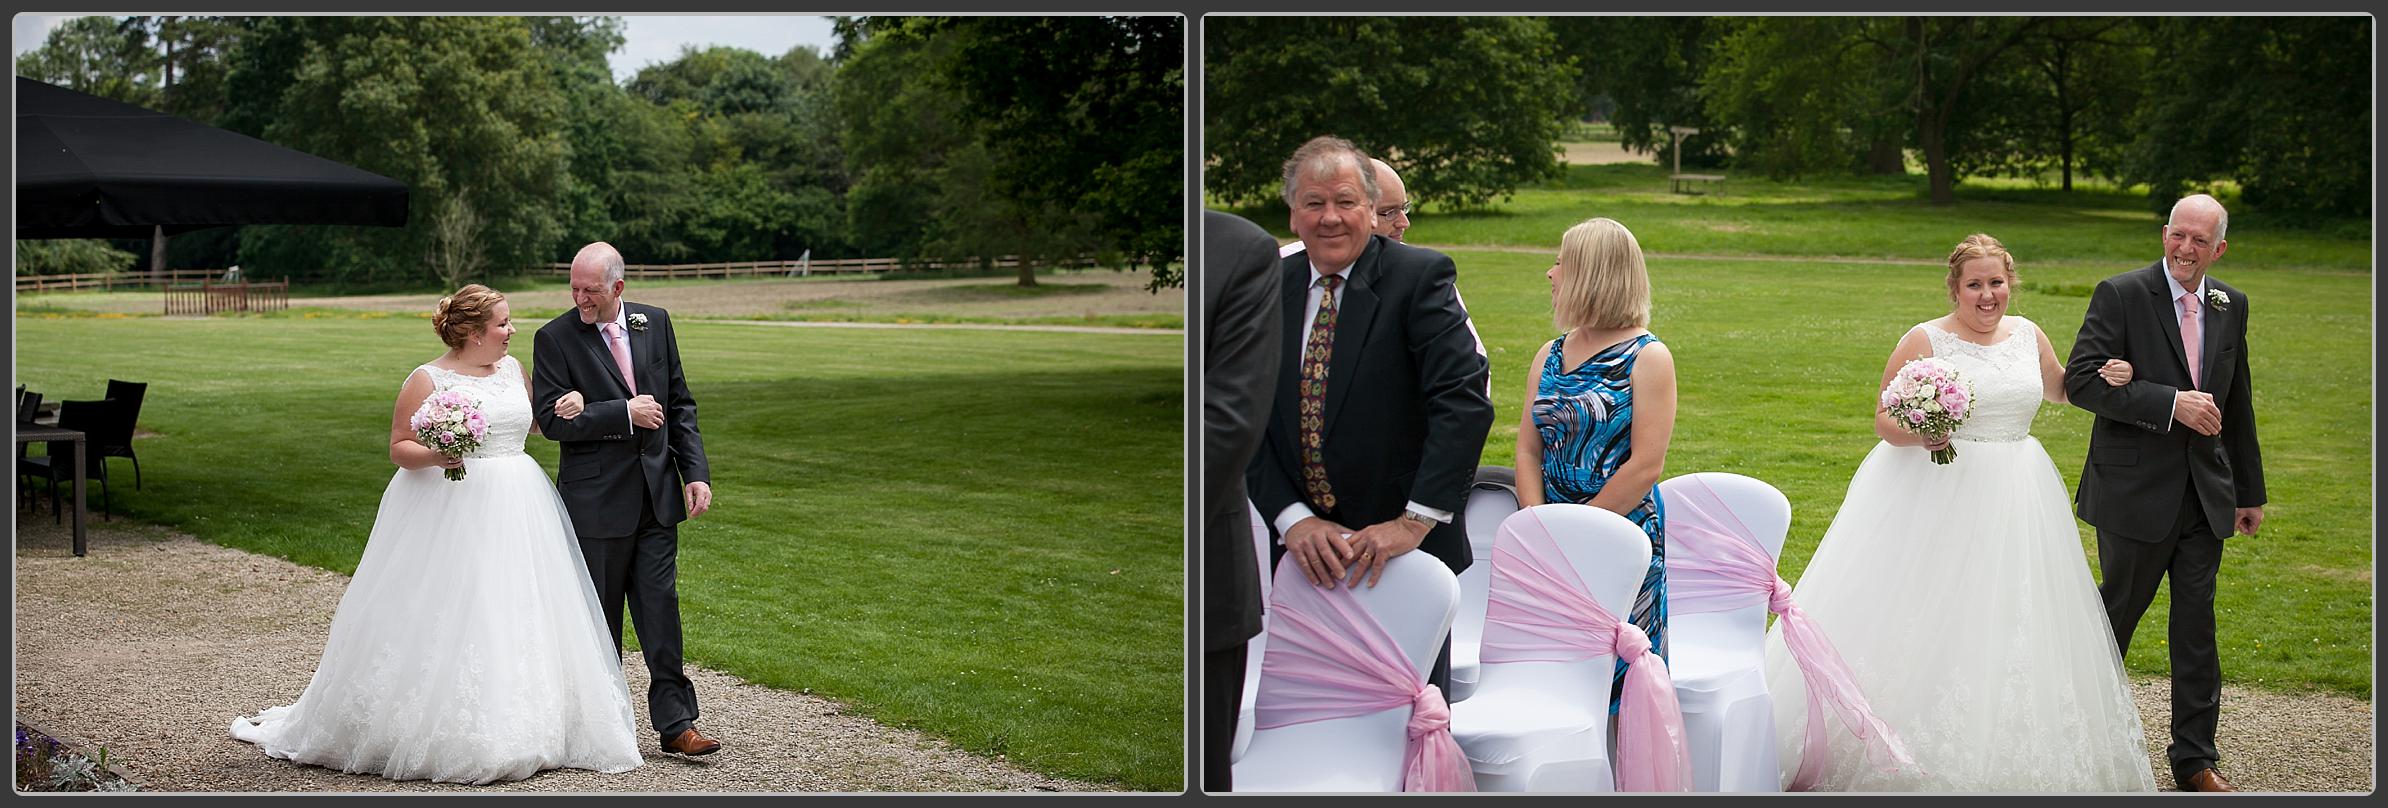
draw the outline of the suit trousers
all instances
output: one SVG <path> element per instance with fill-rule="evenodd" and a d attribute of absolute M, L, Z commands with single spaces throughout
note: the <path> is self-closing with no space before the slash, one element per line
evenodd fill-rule
<path fill-rule="evenodd" d="M 621 648 L 624 608 L 627 604 L 650 678 L 648 702 L 651 723 L 665 741 L 691 727 L 699 715 L 692 683 L 683 672 L 682 633 L 676 590 L 676 526 L 663 526 L 655 520 L 651 504 L 644 497 L 637 532 L 625 537 L 579 537 L 579 542 L 618 654 Z"/>
<path fill-rule="evenodd" d="M 2127 652 L 2133 633 L 2166 575 L 2171 577 L 2168 638 L 2171 674 L 2171 742 L 2167 753 L 2177 782 L 2187 791 L 2186 778 L 2220 760 L 2215 741 L 2221 688 L 2214 605 L 2217 578 L 2224 540 L 2212 534 L 2193 485 L 2185 494 L 2176 521 L 2162 539 L 2146 541 L 2123 537 L 2101 528 L 2097 532 L 2102 582 L 2100 592 L 2119 648 Z"/>
<path fill-rule="evenodd" d="M 1204 659 L 1204 680 L 1202 722 L 1202 777 L 1201 790 L 1211 792 L 1231 792 L 1232 748 L 1237 731 L 1244 688 L 1255 684 L 1243 681 L 1248 661 L 1249 643 L 1238 643 L 1228 648 L 1206 652 Z"/>

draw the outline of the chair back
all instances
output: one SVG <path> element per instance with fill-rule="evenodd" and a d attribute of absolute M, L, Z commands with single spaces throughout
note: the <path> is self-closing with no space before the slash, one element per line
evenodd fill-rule
<path fill-rule="evenodd" d="M 106 397 L 115 401 L 124 411 L 124 417 L 128 424 L 136 422 L 144 399 L 147 383 L 125 381 L 112 379 L 107 380 Z"/>
<path fill-rule="evenodd" d="M 43 396 L 40 392 L 26 391 L 20 387 L 19 397 L 20 404 L 17 416 L 17 424 L 31 424 L 37 419 Z"/>
<path fill-rule="evenodd" d="M 1739 597 L 1709 596 L 1706 592 L 1744 589 L 1750 584 L 1719 579 L 1716 563 L 1729 548 L 1708 546 L 1709 542 L 1740 542 L 1754 546 L 1778 562 L 1791 520 L 1791 507 L 1783 493 L 1765 482 L 1743 475 L 1721 472 L 1702 472 L 1677 476 L 1657 485 L 1666 506 L 1668 584 L 1670 591 L 1669 630 L 1677 637 L 1697 635 L 1715 640 L 1720 647 L 1758 647 L 1765 634 L 1770 597 L 1760 590 Z"/>
<path fill-rule="evenodd" d="M 113 400 L 101 399 L 97 400 L 66 400 L 60 402 L 57 425 L 61 428 L 83 432 L 85 436 L 83 441 L 88 475 L 96 479 L 105 477 L 105 467 L 100 458 L 99 437 L 112 427 L 115 408 Z M 50 453 L 54 458 L 72 450 L 73 443 L 63 441 L 50 441 L 49 446 Z M 67 467 L 60 465 L 57 469 L 61 471 Z"/>
<path fill-rule="evenodd" d="M 1230 753 L 1230 761 L 1240 760 L 1248 749 L 1252 738 L 1259 679 L 1266 648 L 1268 617 L 1266 608 L 1274 589 L 1270 550 L 1272 541 L 1269 525 L 1256 506 L 1247 499 L 1247 510 L 1259 573 L 1263 611 L 1261 618 L 1261 632 L 1248 640 L 1246 646 L 1246 662 L 1237 723 Z"/>
<path fill-rule="evenodd" d="M 1478 468 L 1462 514 L 1474 563 L 1458 574 L 1461 604 L 1452 629 L 1453 700 L 1465 699 L 1474 689 L 1480 641 L 1485 618 L 1493 545 L 1502 521 L 1518 510 L 1513 468 L 1507 466 L 1485 465 Z"/>
<path fill-rule="evenodd" d="M 1380 710 L 1342 710 L 1353 714 L 1287 724 L 1272 705 L 1287 703 L 1292 710 L 1334 712 L 1318 704 L 1329 695 L 1287 677 L 1282 671 L 1323 662 L 1323 656 L 1300 653 L 1297 627 L 1313 620 L 1324 634 L 1362 644 L 1385 643 L 1409 665 L 1409 675 L 1422 684 L 1432 667 L 1458 606 L 1457 581 L 1439 559 L 1414 550 L 1387 561 L 1378 585 L 1317 590 L 1294 564 L 1279 564 L 1270 617 L 1269 661 L 1254 684 L 1262 706 L 1249 749 L 1233 768 L 1238 790 L 1329 791 L 1401 791 L 1410 745 L 1407 728 L 1413 708 L 1406 694 L 1385 694 L 1388 700 Z M 1347 601 L 1361 619 L 1346 619 L 1345 613 L 1298 604 Z"/>
<path fill-rule="evenodd" d="M 1554 503 L 1519 510 L 1502 522 L 1489 566 L 1523 563 L 1515 548 L 1537 533 L 1554 539 L 1584 595 L 1621 620 L 1627 617 L 1650 561 L 1649 537 L 1635 523 L 1605 509 L 1573 503 Z M 1616 654 L 1611 649 L 1569 659 L 1507 660 L 1508 655 L 1488 648 L 1480 688 L 1523 688 L 1555 698 L 1583 700 L 1576 703 L 1606 704 L 1609 700 Z M 1488 616 L 1488 633 L 1492 633 L 1490 624 L 1500 618 Z"/>

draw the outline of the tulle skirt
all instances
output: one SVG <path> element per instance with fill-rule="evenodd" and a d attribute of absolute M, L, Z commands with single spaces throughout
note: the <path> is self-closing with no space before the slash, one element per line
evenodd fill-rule
<path fill-rule="evenodd" d="M 1856 741 L 1832 717 L 1830 762 L 1819 790 L 1877 791 L 2036 792 L 2149 791 L 2155 786 L 2138 716 L 2061 478 L 2037 439 L 1998 442 L 1959 440 L 1953 464 L 1934 465 L 1925 449 L 1878 444 L 1859 467 L 1837 514 L 1793 593 L 1848 662 L 1874 710 L 1899 736 L 1919 766 L 1887 774 L 1866 763 Z M 1767 677 L 1776 712 L 1785 782 L 1801 763 L 1807 715 L 1801 674 L 1775 629 L 1767 638 Z"/>
<path fill-rule="evenodd" d="M 476 783 L 525 778 L 546 768 L 568 767 L 621 773 L 641 764 L 631 707 L 619 661 L 562 502 L 535 459 L 520 454 L 467 460 L 465 480 L 447 481 L 439 468 L 398 471 L 388 486 L 359 566 L 338 607 L 315 675 L 297 702 L 233 720 L 231 733 L 277 758 L 397 779 Z"/>

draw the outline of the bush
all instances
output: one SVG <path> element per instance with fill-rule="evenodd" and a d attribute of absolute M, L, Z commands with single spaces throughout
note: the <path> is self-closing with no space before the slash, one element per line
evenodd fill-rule
<path fill-rule="evenodd" d="M 86 757 L 71 747 L 40 731 L 31 729 L 20 723 L 16 727 L 16 766 L 15 787 L 18 792 L 53 792 L 138 791 L 137 787 L 108 769 L 106 747 L 99 748 L 96 759 Z"/>
<path fill-rule="evenodd" d="M 121 272 L 136 269 L 141 258 L 130 252 L 115 248 L 103 240 L 77 239 L 42 239 L 16 241 L 17 258 L 16 275 L 95 274 Z"/>

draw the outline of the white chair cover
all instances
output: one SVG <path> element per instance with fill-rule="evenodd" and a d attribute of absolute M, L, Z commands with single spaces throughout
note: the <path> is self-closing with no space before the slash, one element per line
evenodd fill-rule
<path fill-rule="evenodd" d="M 1277 707 L 1297 686 L 1278 680 L 1273 671 L 1290 662 L 1273 656 L 1258 678 L 1255 728 L 1249 749 L 1232 766 L 1236 791 L 1402 792 L 1410 756 L 1413 703 L 1409 701 L 1371 713 L 1286 724 Z M 1448 633 L 1458 600 L 1456 580 L 1439 559 L 1415 550 L 1387 561 L 1377 586 L 1329 590 L 1330 596 L 1348 597 L 1388 635 L 1421 687 Z M 1294 564 L 1279 565 L 1272 595 L 1271 634 L 1284 632 L 1282 604 L 1292 588 L 1316 592 Z M 1285 649 L 1284 638 L 1274 638 L 1272 651 Z M 1290 713 L 1306 705 L 1288 705 Z"/>
<path fill-rule="evenodd" d="M 1669 663 L 1690 744 L 1694 791 L 1771 792 L 1780 790 L 1776 730 L 1764 670 L 1764 639 L 1768 610 L 1767 599 L 1762 594 L 1720 611 L 1685 610 L 1670 602 L 1668 633 L 1671 654 Z M 1742 540 L 1715 530 L 1675 530 L 1675 525 L 1714 521 L 1720 515 L 1707 512 L 1721 507 L 1768 556 L 1778 559 L 1792 517 L 1788 500 L 1769 484 L 1743 475 L 1706 472 L 1674 477 L 1657 486 L 1668 507 L 1669 583 L 1670 592 L 1700 591 L 1709 572 L 1702 564 L 1678 562 L 1701 556 L 1701 541 Z"/>
<path fill-rule="evenodd" d="M 1614 652 L 1570 661 L 1487 662 L 1481 666 L 1481 679 L 1472 698 L 1454 707 L 1453 734 L 1467 754 L 1480 791 L 1606 792 L 1615 790 L 1609 734 L 1609 703 L 1615 665 Z M 1504 535 L 1537 520 L 1551 532 L 1591 600 L 1614 614 L 1627 614 L 1650 559 L 1649 537 L 1630 521 L 1603 509 L 1573 504 L 1548 504 L 1519 511 L 1503 523 Z M 1483 564 L 1497 563 L 1498 555 L 1478 561 Z"/>
<path fill-rule="evenodd" d="M 1492 548 L 1502 522 L 1519 509 L 1513 484 L 1514 471 L 1508 467 L 1487 465 L 1480 468 L 1465 506 L 1464 517 L 1473 560 L 1470 566 L 1457 575 L 1462 599 L 1451 637 L 1450 701 L 1456 703 L 1470 698 L 1478 682 L 1479 652 L 1487 604 Z"/>

